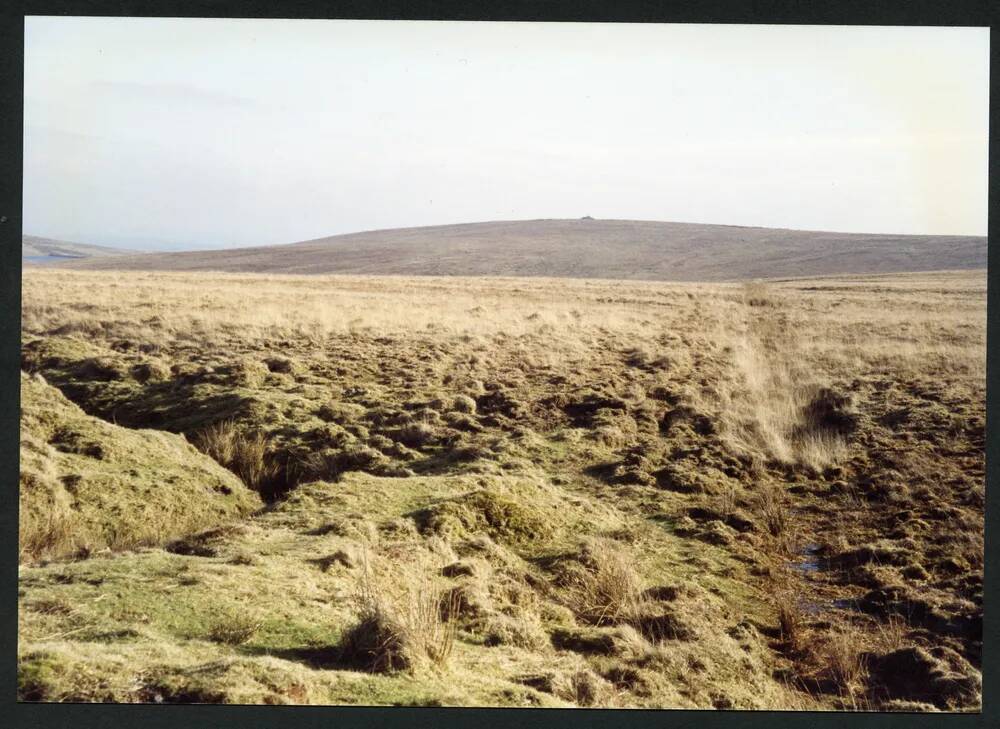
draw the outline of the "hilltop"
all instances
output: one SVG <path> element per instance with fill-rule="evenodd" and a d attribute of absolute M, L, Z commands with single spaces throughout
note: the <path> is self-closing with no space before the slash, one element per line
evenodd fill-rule
<path fill-rule="evenodd" d="M 786 277 L 976 269 L 987 267 L 987 242 L 985 237 L 856 234 L 686 223 L 586 219 L 505 221 L 371 231 L 334 236 L 290 244 L 221 250 L 92 258 L 61 264 L 72 267 L 111 270 L 218 271 L 253 273 L 475 276 L 527 276 L 707 282 Z"/>

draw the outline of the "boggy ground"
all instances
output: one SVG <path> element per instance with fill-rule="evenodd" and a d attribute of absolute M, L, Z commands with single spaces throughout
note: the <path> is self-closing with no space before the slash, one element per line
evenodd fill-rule
<path fill-rule="evenodd" d="M 943 710 L 978 710 L 980 705 L 985 385 L 985 275 L 982 271 L 707 285 L 544 280 L 257 276 L 217 274 L 92 273 L 36 270 L 24 273 L 19 691 L 24 700 Z"/>

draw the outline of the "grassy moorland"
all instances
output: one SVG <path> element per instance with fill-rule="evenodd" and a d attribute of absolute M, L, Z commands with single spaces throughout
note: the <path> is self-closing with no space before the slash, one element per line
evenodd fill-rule
<path fill-rule="evenodd" d="M 984 271 L 828 278 L 749 284 L 674 284 L 591 280 L 331 277 L 190 273 L 92 272 L 27 269 L 23 305 L 19 694 L 22 700 L 927 710 L 979 710 L 981 697 L 986 281 Z"/>

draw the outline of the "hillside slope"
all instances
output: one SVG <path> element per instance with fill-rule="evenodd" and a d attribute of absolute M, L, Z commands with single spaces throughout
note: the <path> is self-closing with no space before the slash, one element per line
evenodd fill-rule
<path fill-rule="evenodd" d="M 133 250 L 78 243 L 22 234 L 22 257 L 38 257 L 49 256 L 73 258 L 100 256 L 119 256 L 125 254 L 136 254 Z"/>
<path fill-rule="evenodd" d="M 89 416 L 41 377 L 21 373 L 20 498 L 19 558 L 21 562 L 84 556 L 105 548 L 119 550 L 157 544 L 241 517 L 261 506 L 260 499 L 232 474 L 177 435 L 153 430 L 132 430 Z M 90 352 L 84 343 L 75 342 L 75 347 L 55 347 L 35 339 L 33 352 L 51 364 Z M 106 360 L 85 358 L 80 365 L 88 371 L 113 376 Z"/>
<path fill-rule="evenodd" d="M 166 253 L 75 261 L 64 265 L 90 269 L 261 272 L 267 273 L 478 276 L 532 276 L 680 281 L 721 281 L 760 278 L 862 273 L 885 273 L 985 268 L 987 246 L 985 237 L 875 235 L 662 222 L 582 219 L 490 222 L 374 231 L 335 236 L 286 245 L 196 252 Z"/>

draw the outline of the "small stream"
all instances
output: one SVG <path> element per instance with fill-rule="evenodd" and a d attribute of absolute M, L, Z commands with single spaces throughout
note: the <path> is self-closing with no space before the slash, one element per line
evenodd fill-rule
<path fill-rule="evenodd" d="M 807 543 L 799 551 L 797 560 L 787 563 L 792 570 L 805 577 L 818 574 L 823 571 L 829 569 L 820 555 L 821 545 L 814 543 Z M 799 608 L 808 615 L 817 615 L 832 609 L 839 610 L 857 610 L 856 600 L 850 599 L 827 599 L 801 598 Z"/>
<path fill-rule="evenodd" d="M 817 573 L 821 570 L 821 558 L 819 557 L 820 545 L 815 543 L 808 543 L 799 550 L 799 560 L 789 563 L 790 568 L 799 573 L 805 575 Z"/>

